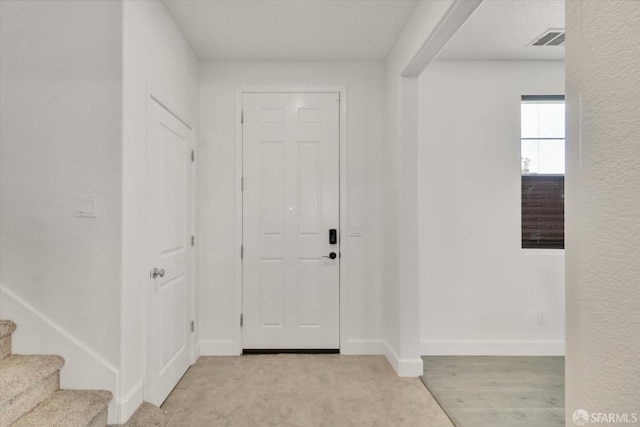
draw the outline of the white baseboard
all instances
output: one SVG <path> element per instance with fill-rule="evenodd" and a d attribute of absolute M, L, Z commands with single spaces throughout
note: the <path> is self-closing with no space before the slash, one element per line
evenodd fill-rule
<path fill-rule="evenodd" d="M 421 340 L 421 355 L 485 355 L 508 356 L 563 356 L 565 353 L 565 341 L 513 341 L 503 340 L 499 341 L 483 340 Z"/>
<path fill-rule="evenodd" d="M 386 344 L 384 340 L 371 340 L 349 339 L 344 344 L 340 349 L 340 353 L 346 355 L 381 355 L 385 354 L 385 344 Z"/>
<path fill-rule="evenodd" d="M 144 401 L 144 382 L 141 380 L 133 386 L 131 390 L 122 397 L 118 403 L 120 410 L 118 424 L 125 424 L 137 409 Z"/>
<path fill-rule="evenodd" d="M 417 377 L 423 375 L 423 362 L 420 357 L 414 358 L 399 358 L 397 354 L 387 341 L 384 342 L 385 347 L 385 351 L 384 353 L 389 362 L 400 377 Z"/>
<path fill-rule="evenodd" d="M 195 343 L 194 350 L 192 357 L 191 363 L 192 365 L 196 363 L 199 357 L 202 355 L 201 350 L 201 345 L 200 341 L 199 341 Z"/>
<path fill-rule="evenodd" d="M 114 397 L 109 406 L 109 424 L 117 424 L 119 418 L 119 399 L 118 390 L 119 370 L 86 344 L 78 339 L 10 290 L 4 285 L 0 284 L 0 311 L 2 318 L 14 321 L 18 326 L 12 337 L 12 349 L 15 354 L 56 354 L 62 356 L 65 360 L 65 364 L 61 371 L 60 382 L 62 388 L 73 389 L 99 389 L 111 391 Z"/>
<path fill-rule="evenodd" d="M 233 340 L 201 340 L 198 344 L 200 351 L 200 355 L 205 356 L 233 356 L 239 354 L 237 350 L 236 342 Z"/>

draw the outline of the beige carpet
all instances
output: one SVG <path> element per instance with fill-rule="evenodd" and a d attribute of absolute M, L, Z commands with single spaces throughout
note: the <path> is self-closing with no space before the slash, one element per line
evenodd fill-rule
<path fill-rule="evenodd" d="M 258 427 L 262 426 L 295 427 L 319 426 L 342 427 L 352 426 L 356 427 L 452 427 L 449 420 L 418 378 L 399 378 L 383 356 L 297 355 L 261 355 L 232 357 L 202 357 L 188 371 L 161 407 L 170 419 L 168 425 L 172 427 L 199 426 Z"/>
<path fill-rule="evenodd" d="M 162 410 L 153 404 L 147 402 L 143 402 L 133 415 L 123 427 L 162 427 L 166 425 L 168 418 Z"/>
<path fill-rule="evenodd" d="M 156 406 L 150 403 L 145 401 L 138 407 L 136 411 L 125 424 L 119 425 L 109 425 L 106 427 L 165 427 L 168 421 L 168 418 L 163 410 Z"/>

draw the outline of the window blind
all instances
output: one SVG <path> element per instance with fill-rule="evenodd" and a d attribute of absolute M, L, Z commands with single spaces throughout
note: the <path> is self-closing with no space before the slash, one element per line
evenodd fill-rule
<path fill-rule="evenodd" d="M 522 175 L 522 248 L 541 248 L 564 249 L 564 175 Z"/>

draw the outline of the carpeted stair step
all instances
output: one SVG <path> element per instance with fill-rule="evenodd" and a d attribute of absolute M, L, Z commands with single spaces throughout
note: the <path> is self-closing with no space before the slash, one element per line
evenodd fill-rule
<path fill-rule="evenodd" d="M 165 427 L 169 420 L 165 412 L 160 408 L 150 403 L 145 401 L 137 409 L 125 424 L 117 425 L 109 425 L 106 427 Z"/>
<path fill-rule="evenodd" d="M 148 402 L 143 402 L 125 425 L 125 427 L 162 427 L 166 425 L 168 421 L 167 417 L 163 410 L 156 406 Z"/>
<path fill-rule="evenodd" d="M 42 427 L 105 427 L 107 423 L 107 406 L 112 398 L 112 392 L 101 390 L 59 390 L 38 406 L 17 420 L 11 427 L 31 427 L 35 426 Z"/>
<path fill-rule="evenodd" d="M 59 370 L 64 364 L 64 360 L 61 356 L 49 355 L 36 355 L 32 356 L 12 355 L 0 360 L 0 427 L 6 427 L 21 416 L 41 403 L 59 389 Z"/>
<path fill-rule="evenodd" d="M 0 360 L 5 358 L 11 355 L 12 351 L 11 345 L 12 339 L 12 334 L 16 329 L 16 325 L 14 322 L 7 320 L 0 320 Z"/>

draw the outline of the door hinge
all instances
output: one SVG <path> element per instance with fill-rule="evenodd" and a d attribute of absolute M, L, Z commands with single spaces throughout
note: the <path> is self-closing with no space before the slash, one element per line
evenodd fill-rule
<path fill-rule="evenodd" d="M 244 177 L 241 177 L 241 191 L 244 191 Z"/>
<path fill-rule="evenodd" d="M 191 246 L 195 246 L 195 237 L 193 234 L 191 237 Z"/>
<path fill-rule="evenodd" d="M 243 314 L 241 314 L 240 317 L 240 327 L 243 327 Z"/>
<path fill-rule="evenodd" d="M 244 246 L 241 246 L 241 252 L 240 250 L 241 259 L 243 259 L 244 251 Z"/>
<path fill-rule="evenodd" d="M 191 332 L 195 332 L 195 321 L 191 320 L 193 321 L 190 322 Z"/>
<path fill-rule="evenodd" d="M 192 149 L 191 152 L 191 161 L 194 162 L 195 162 L 195 150 Z"/>
<path fill-rule="evenodd" d="M 241 124 L 245 123 L 244 122 L 244 112 L 242 109 L 241 114 Z"/>

